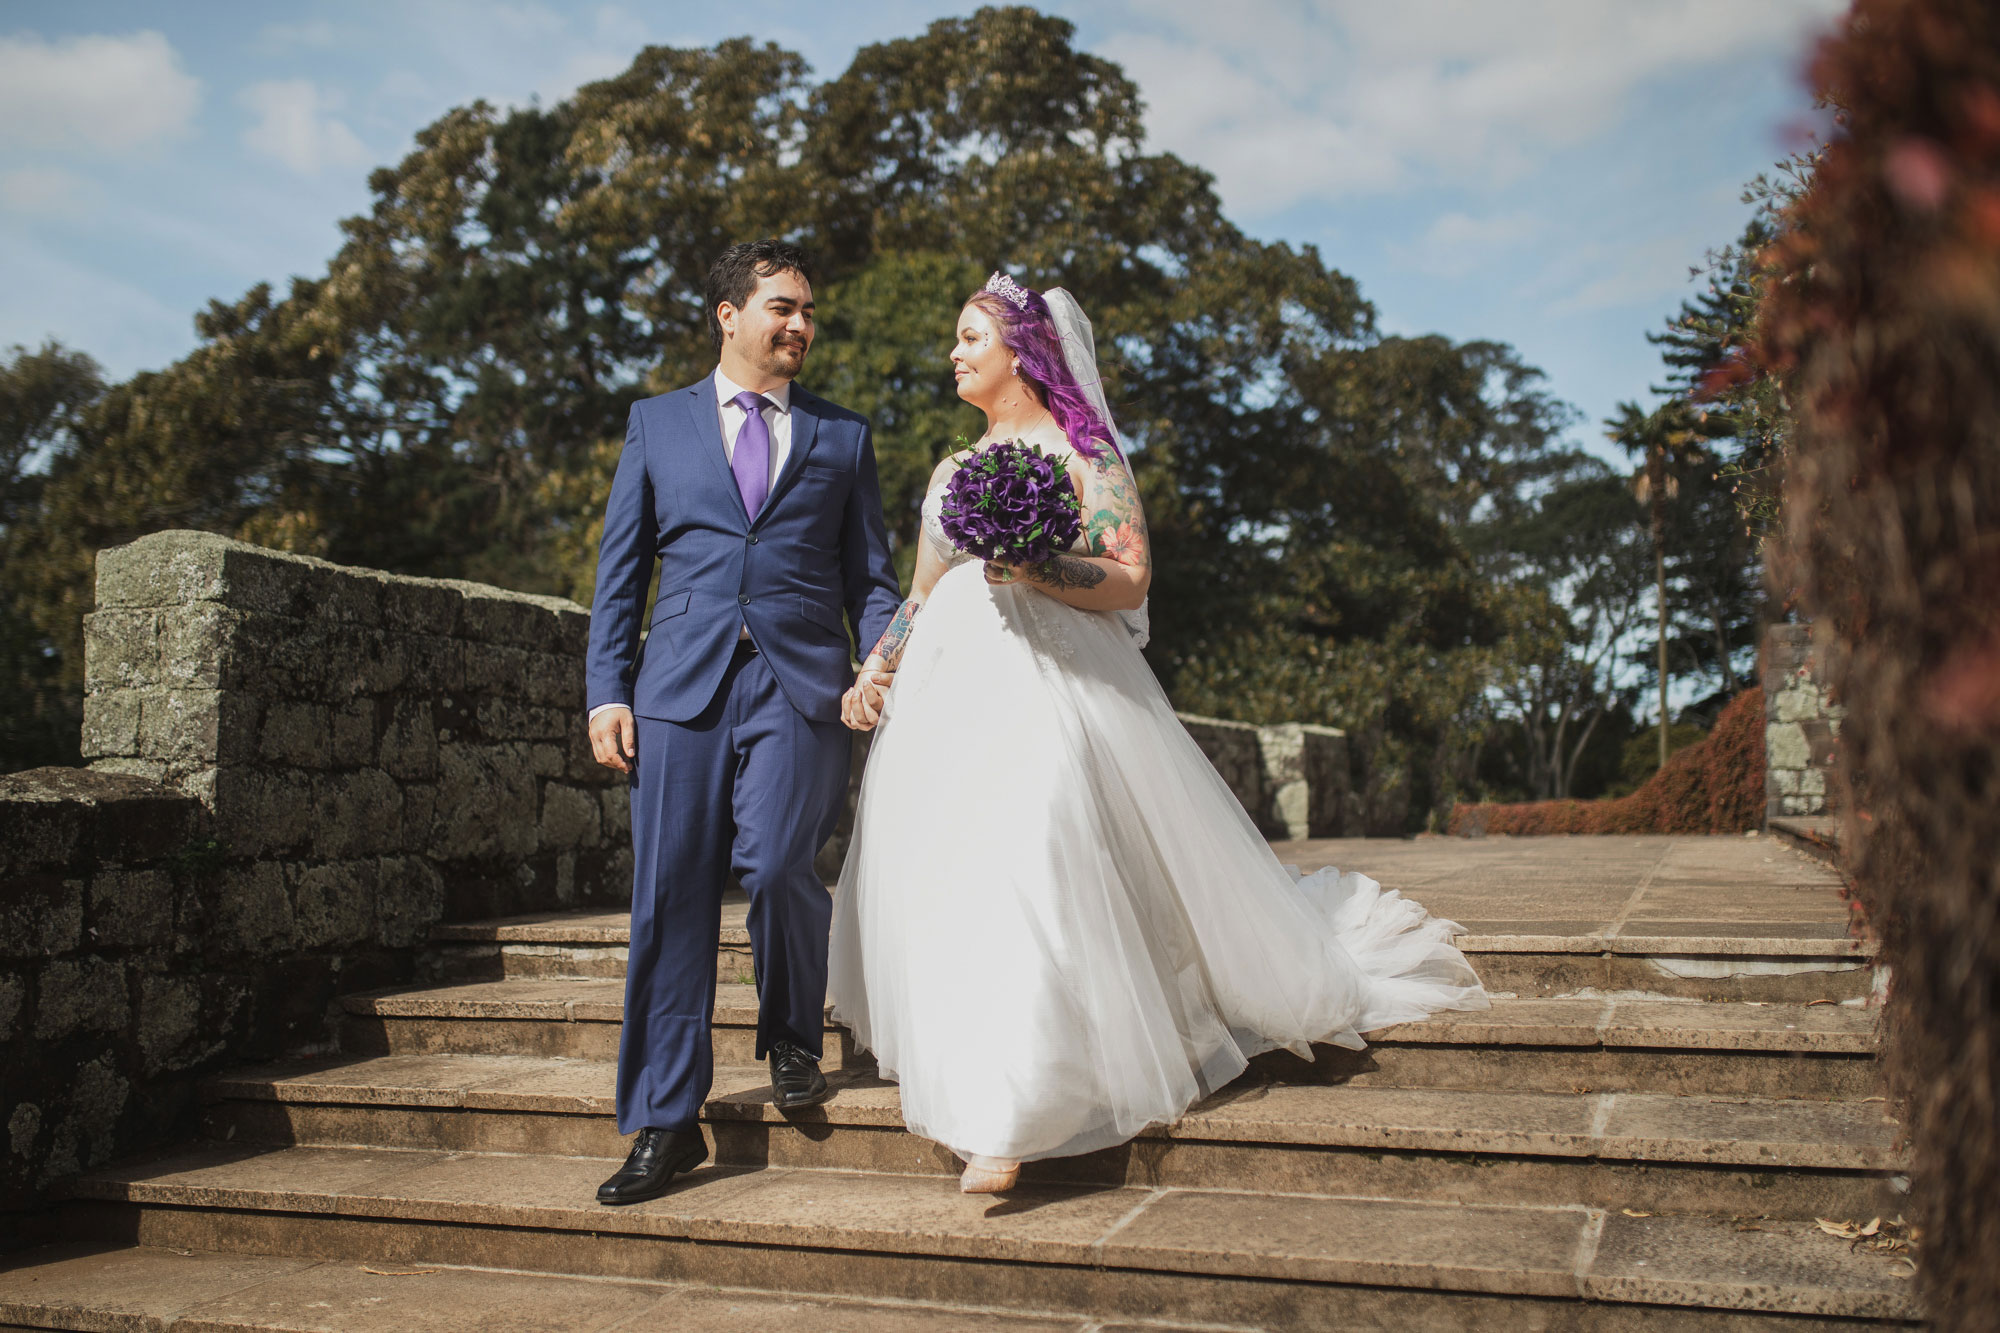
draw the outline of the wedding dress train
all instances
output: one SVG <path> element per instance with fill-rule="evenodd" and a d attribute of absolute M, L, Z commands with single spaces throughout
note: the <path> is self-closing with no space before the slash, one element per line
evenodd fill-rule
<path fill-rule="evenodd" d="M 899 1083 L 907 1127 L 966 1156 L 1026 1160 L 1087 1152 L 1123 1142 L 1232 1080 L 1255 1053 L 1283 1046 L 1306 1056 L 1313 1041 L 1363 1048 L 1360 1033 L 1450 1008 L 1486 1008 L 1485 992 L 1453 940 L 1458 928 L 1363 875 L 1327 869 L 1303 877 L 1279 863 L 1221 778 L 1179 723 L 1123 621 L 1112 613 L 1078 611 L 1024 584 L 988 585 L 979 562 L 961 554 L 929 596 L 903 658 L 866 768 L 852 840 L 835 897 L 828 984 L 835 1016 Z M 924 507 L 926 527 L 937 532 L 935 491 Z"/>

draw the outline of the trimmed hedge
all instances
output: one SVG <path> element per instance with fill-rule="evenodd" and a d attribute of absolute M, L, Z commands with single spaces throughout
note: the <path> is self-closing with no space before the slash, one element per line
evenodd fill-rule
<path fill-rule="evenodd" d="M 1456 836 L 1584 834 L 1736 833 L 1761 827 L 1765 806 L 1765 721 L 1762 689 L 1752 687 L 1729 702 L 1706 738 L 1677 752 L 1640 789 L 1625 797 L 1595 801 L 1564 800 L 1508 804 L 1462 803 L 1455 806 L 1446 831 Z"/>

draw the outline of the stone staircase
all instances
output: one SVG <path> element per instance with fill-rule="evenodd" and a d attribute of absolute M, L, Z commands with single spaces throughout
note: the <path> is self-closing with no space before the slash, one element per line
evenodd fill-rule
<path fill-rule="evenodd" d="M 1867 946 L 1811 922 L 1649 921 L 1634 906 L 1592 927 L 1523 918 L 1508 932 L 1447 900 L 1495 1006 L 1375 1033 L 1365 1053 L 1323 1048 L 1311 1063 L 1277 1052 L 1179 1122 L 1102 1153 L 1029 1165 L 1021 1190 L 999 1199 L 960 1196 L 950 1155 L 903 1130 L 896 1091 L 836 1029 L 826 1036 L 832 1102 L 787 1118 L 771 1107 L 765 1072 L 750 1062 L 756 1008 L 739 908 L 719 941 L 715 1094 L 704 1112 L 714 1159 L 661 1200 L 620 1210 L 597 1206 L 592 1191 L 626 1150 L 611 1117 L 625 941 L 622 916 L 566 915 L 447 926 L 436 932 L 430 984 L 342 1000 L 338 1055 L 234 1071 L 207 1084 L 203 1143 L 87 1176 L 63 1215 L 69 1240 L 0 1274 L 0 1327 L 47 1329 L 703 1329 L 770 1322 L 824 1329 L 1639 1329 L 1882 1328 L 1916 1320 L 1906 1261 L 1827 1235 L 1814 1221 L 1894 1214 L 1902 1154 L 1877 1092 Z"/>

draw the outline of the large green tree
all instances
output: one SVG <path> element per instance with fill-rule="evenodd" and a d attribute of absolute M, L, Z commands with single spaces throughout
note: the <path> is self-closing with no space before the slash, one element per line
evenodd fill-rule
<path fill-rule="evenodd" d="M 919 35 L 863 48 L 843 73 L 819 83 L 796 54 L 742 39 L 704 50 L 645 49 L 624 72 L 549 106 L 458 108 L 422 131 L 409 155 L 369 177 L 374 198 L 321 276 L 210 309 L 188 359 L 105 392 L 18 526 L 37 560 L 0 578 L 71 681 L 94 550 L 166 524 L 208 527 L 349 562 L 589 597 L 601 510 L 630 400 L 693 380 L 712 364 L 700 289 L 709 260 L 730 241 L 775 233 L 801 242 L 818 258 L 823 328 L 805 382 L 873 417 L 893 538 L 907 544 L 932 462 L 979 421 L 955 398 L 944 354 L 959 303 L 997 266 L 1036 286 L 1067 285 L 1094 318 L 1109 395 L 1130 442 L 1158 548 L 1152 661 L 1181 703 L 1234 718 L 1327 721 L 1355 731 L 1356 779 L 1374 793 L 1378 828 L 1421 822 L 1466 779 L 1469 736 L 1491 716 L 1493 687 L 1546 607 L 1513 587 L 1494 555 L 1536 491 L 1570 466 L 1554 443 L 1569 418 L 1507 347 L 1381 337 L 1355 284 L 1312 249 L 1254 241 L 1227 221 L 1205 171 L 1146 146 L 1138 89 L 1114 64 L 1075 48 L 1071 24 L 1016 6 L 934 23 Z"/>

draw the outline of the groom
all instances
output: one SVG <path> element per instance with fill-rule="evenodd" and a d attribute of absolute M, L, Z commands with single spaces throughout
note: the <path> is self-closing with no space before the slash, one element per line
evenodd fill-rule
<path fill-rule="evenodd" d="M 634 404 L 606 510 L 586 660 L 590 739 L 598 762 L 630 774 L 635 861 L 628 974 L 616 1092 L 619 1131 L 638 1136 L 625 1165 L 598 1189 L 599 1202 L 624 1205 L 655 1197 L 707 1155 L 697 1119 L 712 1081 L 711 1025 L 721 893 L 732 867 L 746 892 L 759 1001 L 756 1057 L 768 1059 L 778 1108 L 813 1106 L 828 1095 L 820 1069 L 831 899 L 812 867 L 846 793 L 851 743 L 839 710 L 852 673 L 848 621 L 862 645 L 875 643 L 902 600 L 888 547 L 868 422 L 792 384 L 813 342 L 815 309 L 805 254 L 795 246 L 769 239 L 730 246 L 708 272 L 704 303 L 720 365 L 696 384 Z M 640 622 L 656 559 L 660 586 L 642 646 Z"/>

